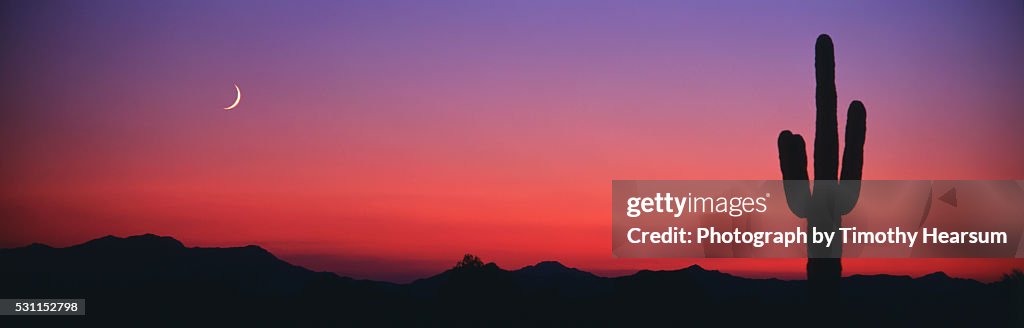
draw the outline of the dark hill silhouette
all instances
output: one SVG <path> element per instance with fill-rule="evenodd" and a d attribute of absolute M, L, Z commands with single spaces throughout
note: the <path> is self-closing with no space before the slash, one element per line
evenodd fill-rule
<path fill-rule="evenodd" d="M 0 258 L 6 263 L 3 274 L 20 276 L 20 281 L 45 281 L 45 289 L 33 288 L 23 292 L 36 295 L 52 288 L 54 296 L 68 292 L 87 292 L 94 285 L 115 289 L 133 282 L 162 282 L 151 287 L 174 293 L 190 290 L 189 286 L 177 286 L 176 282 L 189 281 L 191 286 L 221 289 L 227 292 L 242 294 L 273 295 L 297 294 L 316 273 L 283 261 L 258 246 L 249 246 L 233 248 L 187 248 L 180 242 L 172 238 L 148 234 L 123 238 L 108 236 L 66 248 L 52 248 L 47 246 L 35 245 L 18 249 L 0 250 Z M 102 286 L 108 282 L 112 286 Z"/>
<path fill-rule="evenodd" d="M 543 261 L 534 265 L 526 266 L 516 271 L 526 276 L 541 278 L 561 278 L 586 279 L 597 278 L 597 275 L 574 268 L 567 267 L 556 261 Z"/>
<path fill-rule="evenodd" d="M 240 324 L 427 325 L 568 325 L 632 325 L 650 323 L 803 323 L 798 315 L 808 303 L 805 281 L 743 278 L 695 266 L 669 271 L 642 270 L 633 275 L 606 278 L 550 261 L 508 271 L 493 263 L 461 264 L 437 275 L 406 284 L 358 280 L 290 265 L 258 246 L 219 248 L 186 247 L 173 238 L 144 235 L 122 238 L 110 236 L 62 249 L 36 244 L 14 249 L 0 249 L 0 298 L 87 298 L 87 317 L 16 318 L 20 321 L 43 320 L 70 324 L 82 319 L 89 323 L 115 323 L 132 325 L 216 323 Z M 1005 281 L 989 284 L 935 273 L 918 278 L 884 275 L 847 277 L 842 279 L 844 319 L 852 325 L 909 323 L 916 324 L 1016 324 L 1020 317 L 1021 274 L 1009 275 Z"/>

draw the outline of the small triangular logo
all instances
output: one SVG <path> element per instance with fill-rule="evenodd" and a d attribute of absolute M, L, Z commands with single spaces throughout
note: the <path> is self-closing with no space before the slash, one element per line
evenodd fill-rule
<path fill-rule="evenodd" d="M 955 188 L 951 188 L 951 189 L 941 196 L 938 199 L 954 207 L 957 207 L 957 195 L 956 190 Z"/>

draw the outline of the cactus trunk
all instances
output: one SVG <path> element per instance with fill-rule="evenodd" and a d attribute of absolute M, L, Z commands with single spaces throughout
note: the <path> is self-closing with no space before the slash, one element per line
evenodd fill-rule
<path fill-rule="evenodd" d="M 860 101 L 853 101 L 848 109 L 845 144 L 842 156 L 842 170 L 840 174 L 834 46 L 830 36 L 823 34 L 818 37 L 815 47 L 816 92 L 816 127 L 814 145 L 814 184 L 812 192 L 808 178 L 806 146 L 803 137 L 787 130 L 781 132 L 778 139 L 779 157 L 787 203 L 791 211 L 797 216 L 808 220 L 808 229 L 814 228 L 819 231 L 837 232 L 842 223 L 842 216 L 852 211 L 859 197 L 862 174 L 864 145 L 866 129 L 866 109 Z M 808 243 L 807 277 L 813 303 L 820 298 L 837 298 L 841 273 L 842 243 L 834 243 L 831 247 Z"/>

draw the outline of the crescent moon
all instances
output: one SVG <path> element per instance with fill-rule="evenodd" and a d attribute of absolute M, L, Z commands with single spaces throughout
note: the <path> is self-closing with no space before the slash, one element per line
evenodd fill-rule
<path fill-rule="evenodd" d="M 241 99 L 241 93 L 240 88 L 236 85 L 238 84 L 234 84 L 235 89 L 236 87 L 236 93 L 237 93 L 235 102 L 229 106 L 224 108 L 226 110 L 230 110 L 236 107 L 239 103 Z"/>

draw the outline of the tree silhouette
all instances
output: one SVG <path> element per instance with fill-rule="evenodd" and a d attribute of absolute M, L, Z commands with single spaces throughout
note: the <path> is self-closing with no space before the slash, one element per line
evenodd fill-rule
<path fill-rule="evenodd" d="M 456 269 L 475 268 L 481 268 L 485 265 L 480 258 L 472 254 L 466 254 L 464 255 L 463 259 L 458 262 L 455 266 Z"/>
<path fill-rule="evenodd" d="M 1009 301 L 1009 308 L 1014 309 L 1018 310 L 1011 312 L 1012 320 L 1020 326 L 1020 324 L 1024 324 L 1024 311 L 1019 309 L 1024 309 L 1024 272 L 1018 269 L 1014 269 L 1009 273 L 1003 274 L 1002 279 L 993 285 L 1001 287 L 1000 290 L 1007 294 L 1005 296 Z"/>
<path fill-rule="evenodd" d="M 854 101 L 850 104 L 847 115 L 845 146 L 842 158 L 842 173 L 839 172 L 839 156 L 834 47 L 831 37 L 823 33 L 817 38 L 815 48 L 816 94 L 816 127 L 814 145 L 814 189 L 812 194 L 808 180 L 806 147 L 803 137 L 786 130 L 781 132 L 778 138 L 779 157 L 787 203 L 791 211 L 798 217 L 808 219 L 808 231 L 813 227 L 818 231 L 835 232 L 841 227 L 842 216 L 852 211 L 859 197 L 866 127 L 866 109 L 860 101 Z M 812 297 L 818 302 L 822 298 L 837 298 L 841 273 L 842 242 L 833 242 L 830 247 L 820 244 L 808 243 L 807 277 Z"/>

